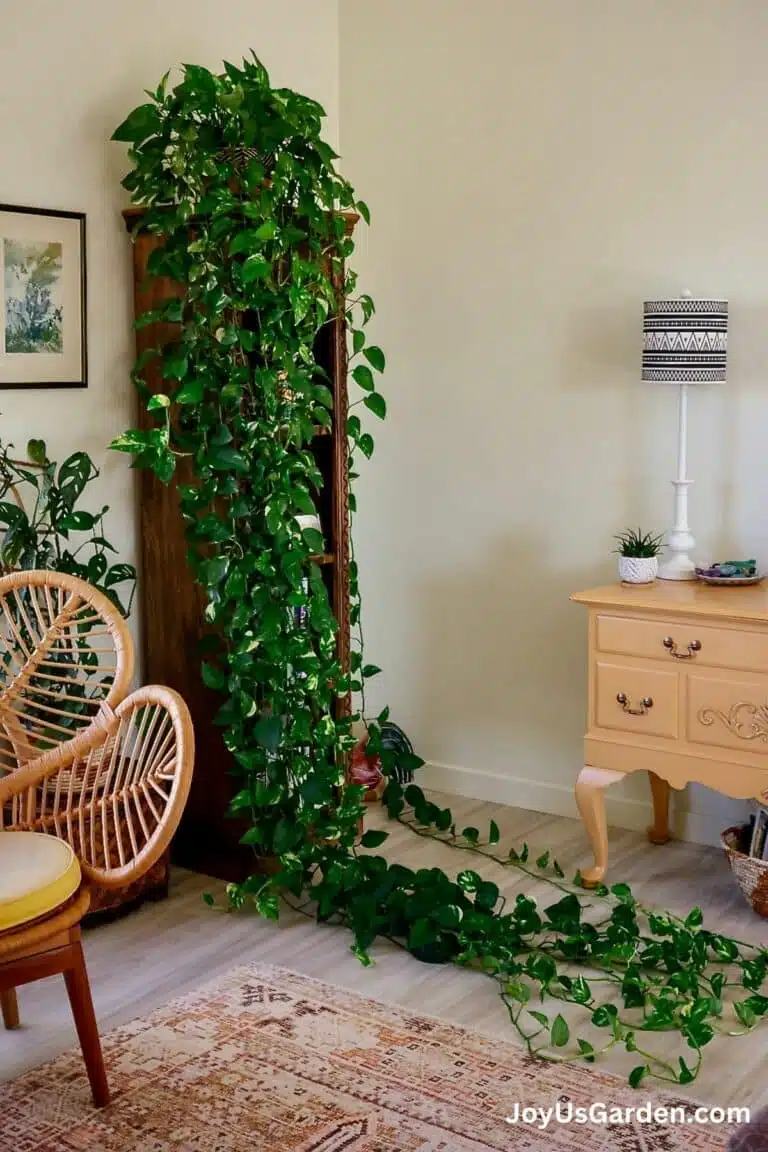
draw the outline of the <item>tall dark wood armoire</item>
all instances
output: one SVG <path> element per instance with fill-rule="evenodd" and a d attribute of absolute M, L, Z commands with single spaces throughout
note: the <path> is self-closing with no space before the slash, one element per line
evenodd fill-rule
<path fill-rule="evenodd" d="M 182 463 L 170 485 L 163 485 L 149 470 L 139 472 L 139 522 L 141 545 L 139 592 L 145 681 L 170 685 L 184 697 L 191 711 L 195 731 L 196 759 L 190 798 L 173 846 L 173 862 L 200 872 L 228 880 L 242 879 L 254 866 L 253 851 L 238 844 L 245 826 L 227 815 L 229 800 L 238 787 L 236 777 L 231 774 L 232 759 L 213 720 L 223 698 L 202 685 L 199 648 L 203 632 L 204 597 L 186 562 L 187 545 L 178 504 L 177 485 L 190 479 Z M 317 561 L 322 565 L 334 613 L 339 624 L 338 643 L 343 666 L 348 664 L 350 636 L 349 611 L 349 528 L 347 446 L 347 358 L 344 314 L 331 319 L 321 330 L 316 345 L 317 360 L 329 375 L 334 399 L 332 429 L 316 427 L 312 447 L 324 479 L 317 503 L 327 550 Z M 138 233 L 133 243 L 134 303 L 136 316 L 181 293 L 178 285 L 167 279 L 145 276 L 149 253 L 163 241 L 155 235 Z M 156 324 L 136 331 L 137 354 L 173 338 L 173 326 Z M 164 391 L 167 387 L 155 358 L 142 372 L 150 391 Z M 153 427 L 143 401 L 138 403 L 138 427 Z M 136 208 L 124 212 L 127 228 L 131 232 L 142 209 Z M 351 234 L 358 217 L 345 214 L 347 235 Z"/>

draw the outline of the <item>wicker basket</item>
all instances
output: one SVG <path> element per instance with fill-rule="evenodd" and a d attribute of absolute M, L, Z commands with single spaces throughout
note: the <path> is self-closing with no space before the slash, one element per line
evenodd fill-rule
<path fill-rule="evenodd" d="M 764 917 L 768 917 L 768 860 L 762 860 L 746 855 L 739 850 L 742 828 L 733 827 L 724 831 L 721 836 L 721 843 L 741 891 L 755 912 Z"/>

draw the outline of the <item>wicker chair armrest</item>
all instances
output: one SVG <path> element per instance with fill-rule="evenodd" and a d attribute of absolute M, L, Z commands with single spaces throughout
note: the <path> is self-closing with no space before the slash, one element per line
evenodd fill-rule
<path fill-rule="evenodd" d="M 19 825 L 55 835 L 68 841 L 78 856 L 85 877 L 103 888 L 121 888 L 139 879 L 161 857 L 176 830 L 188 796 L 194 760 L 194 738 L 190 714 L 182 698 L 171 689 L 154 685 L 141 688 L 126 698 L 109 718 L 106 711 L 100 713 L 101 730 L 70 742 L 67 761 L 38 768 L 33 784 L 27 784 L 26 794 L 12 802 L 25 816 Z"/>
<path fill-rule="evenodd" d="M 0 777 L 0 810 L 7 804 L 35 787 L 47 778 L 68 767 L 78 758 L 86 757 L 91 751 L 101 746 L 108 737 L 110 732 L 117 725 L 116 712 L 108 705 L 103 705 L 90 724 L 75 736 L 40 754 L 6 775 Z"/>

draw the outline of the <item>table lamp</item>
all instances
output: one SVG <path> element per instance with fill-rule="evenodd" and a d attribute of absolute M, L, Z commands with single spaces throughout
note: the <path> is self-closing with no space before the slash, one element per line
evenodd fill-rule
<path fill-rule="evenodd" d="M 687 477 L 687 405 L 689 384 L 725 382 L 726 376 L 728 304 L 724 299 L 692 298 L 689 292 L 676 299 L 649 300 L 644 303 L 642 378 L 644 382 L 674 383 L 679 386 L 678 458 L 677 477 L 672 483 L 674 488 L 674 526 L 666 537 L 666 556 L 659 569 L 659 578 L 669 580 L 691 580 L 696 578 L 695 566 L 689 555 L 696 544 L 688 526 L 688 489 L 691 482 Z"/>

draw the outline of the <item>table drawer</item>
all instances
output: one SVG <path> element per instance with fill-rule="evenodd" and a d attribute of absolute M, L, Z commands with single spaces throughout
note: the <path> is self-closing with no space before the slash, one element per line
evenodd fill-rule
<path fill-rule="evenodd" d="M 688 742 L 737 750 L 744 753 L 765 754 L 768 761 L 768 677 L 738 678 L 719 678 L 713 674 L 691 672 L 688 678 L 686 725 Z"/>
<path fill-rule="evenodd" d="M 594 719 L 598 727 L 618 730 L 645 735 L 674 739 L 678 738 L 679 686 L 679 675 L 677 671 L 625 665 L 597 659 L 594 668 Z"/>
<path fill-rule="evenodd" d="M 724 668 L 768 673 L 768 631 L 750 631 L 738 628 L 702 626 L 694 620 L 676 623 L 603 614 L 596 616 L 596 646 L 602 652 L 621 654 L 663 660 L 682 666 L 706 665 Z"/>

